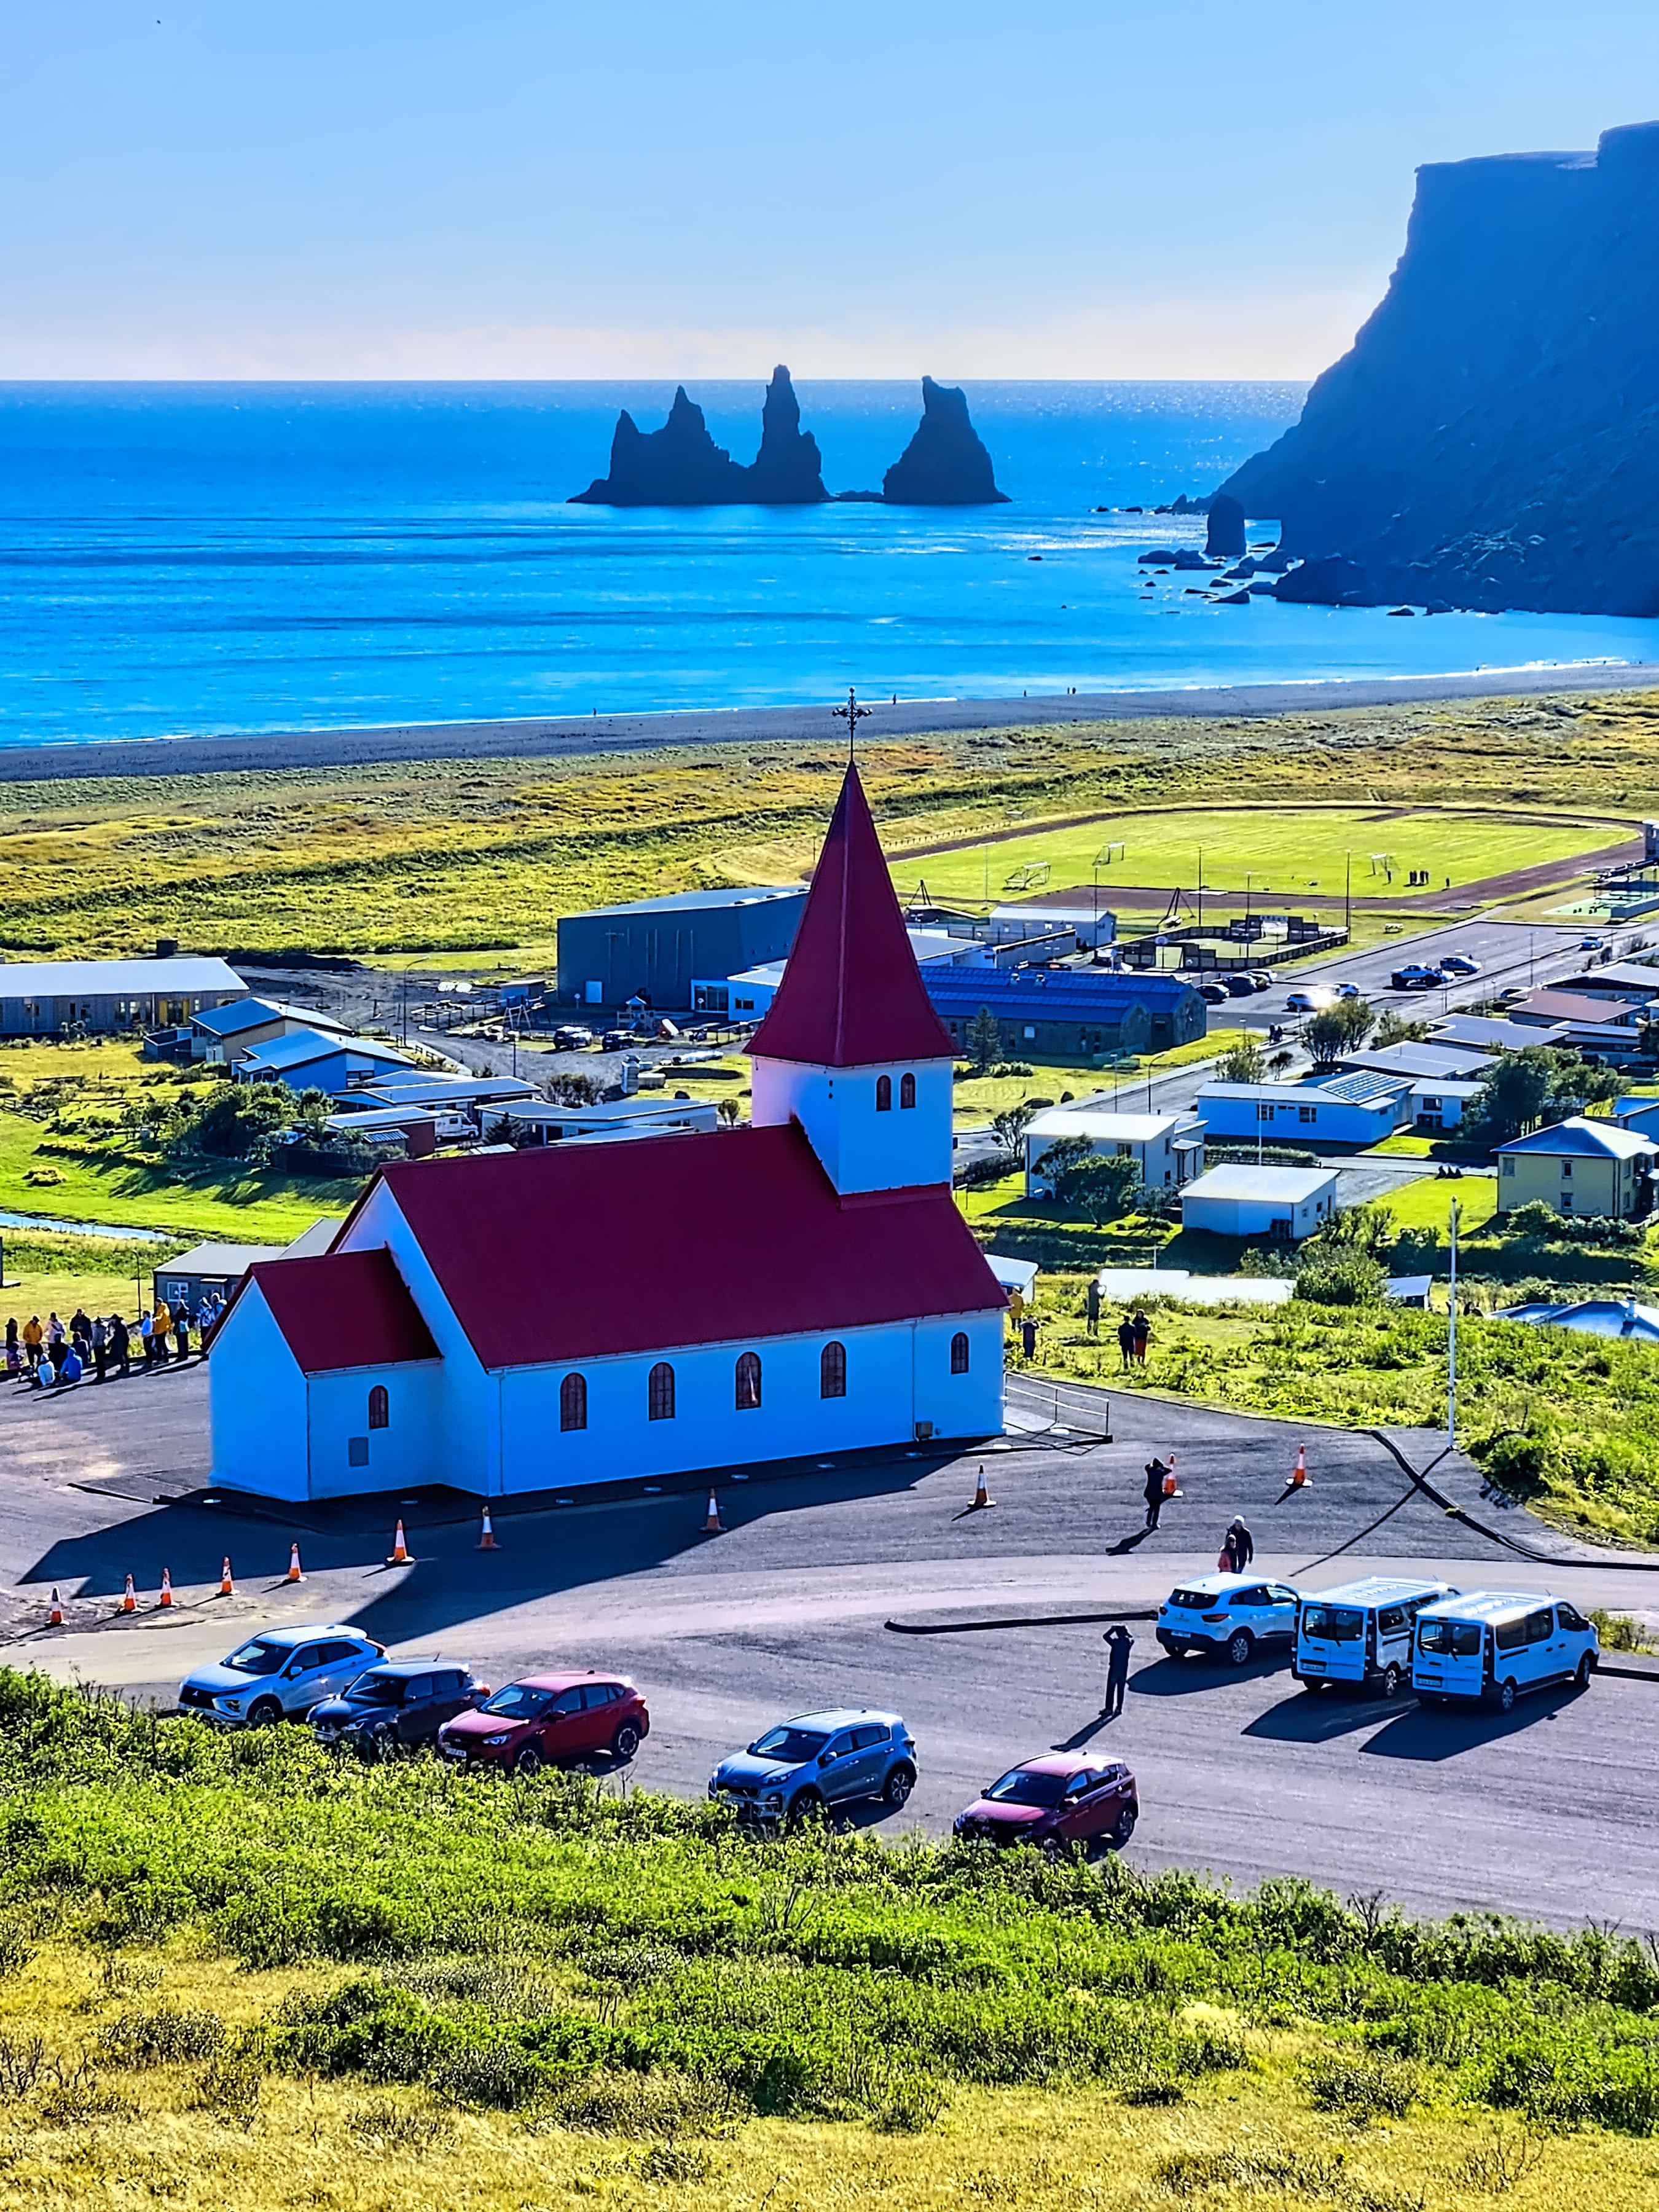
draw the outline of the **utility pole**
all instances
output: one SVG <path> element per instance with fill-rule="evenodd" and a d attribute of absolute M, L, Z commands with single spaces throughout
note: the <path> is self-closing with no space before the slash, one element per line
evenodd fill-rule
<path fill-rule="evenodd" d="M 1351 939 L 1352 933 L 1352 852 L 1350 848 L 1345 854 L 1345 929 Z"/>
<path fill-rule="evenodd" d="M 1451 1200 L 1449 1212 L 1449 1261 L 1447 1424 L 1448 1449 L 1455 1449 L 1456 1399 L 1457 1263 L 1457 1242 L 1461 1210 L 1458 1200 Z"/>

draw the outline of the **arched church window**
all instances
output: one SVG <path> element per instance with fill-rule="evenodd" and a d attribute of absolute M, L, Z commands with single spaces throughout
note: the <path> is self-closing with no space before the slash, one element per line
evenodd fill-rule
<path fill-rule="evenodd" d="M 562 1431 L 583 1431 L 587 1425 L 587 1388 L 584 1375 L 573 1372 L 563 1377 L 560 1388 L 560 1424 Z"/>
<path fill-rule="evenodd" d="M 875 1097 L 876 1111 L 882 1112 L 890 1110 L 892 1104 L 892 1086 L 890 1076 L 883 1074 L 877 1078 Z"/>
<path fill-rule="evenodd" d="M 907 1072 L 901 1077 L 900 1091 L 900 1109 L 915 1109 L 916 1103 L 916 1080 L 914 1073 Z"/>
<path fill-rule="evenodd" d="M 824 1399 L 842 1398 L 846 1395 L 847 1362 L 845 1346 L 842 1342 L 831 1340 L 822 1348 L 820 1361 L 821 1398 Z"/>
<path fill-rule="evenodd" d="M 673 1367 L 667 1362 L 659 1362 L 653 1366 L 648 1377 L 648 1418 L 653 1420 L 672 1419 L 675 1417 L 675 1378 Z"/>
<path fill-rule="evenodd" d="M 389 1427 L 389 1393 L 384 1385 L 374 1385 L 369 1392 L 368 1425 L 371 1430 L 384 1429 Z"/>
<path fill-rule="evenodd" d="M 761 1402 L 762 1369 L 759 1356 L 752 1352 L 744 1352 L 737 1360 L 735 1370 L 735 1406 L 738 1410 L 760 1409 Z"/>
<path fill-rule="evenodd" d="M 958 1331 L 952 1335 L 951 1348 L 951 1371 L 952 1375 L 966 1374 L 969 1368 L 969 1341 L 966 1332 Z"/>

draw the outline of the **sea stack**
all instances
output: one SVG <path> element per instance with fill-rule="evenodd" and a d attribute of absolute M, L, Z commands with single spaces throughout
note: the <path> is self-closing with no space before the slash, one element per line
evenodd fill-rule
<path fill-rule="evenodd" d="M 776 368 L 765 398 L 761 448 L 753 465 L 734 464 L 727 450 L 715 446 L 700 409 L 679 386 L 663 428 L 642 434 L 626 410 L 621 411 L 613 438 L 609 473 L 572 497 L 572 502 L 618 507 L 817 503 L 826 499 L 817 441 L 799 428 L 799 410 L 787 367 Z"/>
<path fill-rule="evenodd" d="M 1384 296 L 1346 354 L 1313 385 L 1298 423 L 1231 477 L 1224 489 L 1252 516 L 1280 520 L 1283 551 L 1318 565 L 1341 556 L 1364 574 L 1340 594 L 1386 605 L 1446 601 L 1467 607 L 1650 616 L 1659 611 L 1659 123 L 1607 131 L 1595 153 L 1510 155 L 1422 167 L 1403 254 Z M 1280 597 L 1306 596 L 1291 576 Z"/>
<path fill-rule="evenodd" d="M 1238 558 L 1246 553 L 1245 511 L 1238 500 L 1226 492 L 1217 493 L 1210 503 L 1206 551 L 1212 557 Z"/>
<path fill-rule="evenodd" d="M 886 504 L 956 506 L 1006 502 L 1006 496 L 996 487 L 990 455 L 972 427 L 964 393 L 961 389 L 941 386 L 928 376 L 922 379 L 923 416 L 918 428 L 900 459 L 885 471 L 882 496 Z"/>

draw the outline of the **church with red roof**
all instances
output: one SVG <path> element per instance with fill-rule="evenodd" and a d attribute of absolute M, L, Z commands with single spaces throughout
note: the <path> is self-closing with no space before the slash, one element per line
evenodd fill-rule
<path fill-rule="evenodd" d="M 239 1288 L 208 1346 L 215 1482 L 229 1488 L 295 1500 L 438 1484 L 489 1497 L 567 1490 L 602 1480 L 726 1469 L 841 1450 L 995 1434 L 1002 1428 L 1004 1296 L 951 1196 L 953 1047 L 923 988 L 856 769 L 849 765 L 776 998 L 751 1039 L 752 1117 L 745 1128 L 399 1162 L 379 1170 L 324 1254 L 256 1264 Z"/>

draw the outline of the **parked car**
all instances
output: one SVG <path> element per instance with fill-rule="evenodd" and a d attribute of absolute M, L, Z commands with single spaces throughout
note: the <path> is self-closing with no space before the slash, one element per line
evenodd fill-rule
<path fill-rule="evenodd" d="M 1272 969 L 1262 969 L 1249 972 L 1249 979 L 1254 990 L 1257 992 L 1266 991 L 1273 987 L 1277 979 Z"/>
<path fill-rule="evenodd" d="M 1310 1013 L 1324 1010 L 1335 1002 L 1335 993 L 1326 987 L 1310 987 L 1291 992 L 1287 995 L 1286 1006 L 1289 1012 Z"/>
<path fill-rule="evenodd" d="M 258 1726 L 301 1718 L 324 1699 L 340 1695 L 368 1668 L 385 1656 L 384 1646 L 349 1627 L 312 1625 L 263 1631 L 240 1645 L 221 1662 L 192 1670 L 179 1692 L 179 1709 L 218 1724 Z"/>
<path fill-rule="evenodd" d="M 1214 1573 L 1182 1581 L 1159 1609 L 1155 1637 L 1162 1648 L 1175 1657 L 1194 1653 L 1212 1658 L 1224 1656 L 1235 1667 L 1246 1665 L 1260 1647 L 1291 1644 L 1295 1637 L 1297 1594 L 1289 1584 L 1250 1574 Z"/>
<path fill-rule="evenodd" d="M 1335 996 L 1340 1000 L 1358 1000 L 1362 995 L 1359 987 L 1351 981 L 1343 981 L 1334 986 Z"/>
<path fill-rule="evenodd" d="M 1208 1004 L 1214 1005 L 1226 1004 L 1231 994 L 1223 982 L 1207 981 L 1197 986 L 1200 994 Z"/>
<path fill-rule="evenodd" d="M 1439 964 L 1443 970 L 1455 976 L 1474 976 L 1482 972 L 1482 963 L 1477 957 L 1463 953 L 1453 952 L 1443 956 Z"/>
<path fill-rule="evenodd" d="M 1055 1856 L 1073 1847 L 1092 1852 L 1109 1844 L 1123 1846 L 1133 1833 L 1139 1811 L 1136 1778 L 1125 1765 L 1088 1754 L 1058 1753 L 1032 1758 L 1003 1774 L 957 1817 L 952 1830 L 958 1839 L 989 1842 L 1000 1845 L 1030 1844 Z"/>
<path fill-rule="evenodd" d="M 646 1704 L 637 1687 L 627 1678 L 587 1670 L 526 1677 L 490 1694 L 481 1705 L 443 1723 L 436 1733 L 439 1753 L 458 1765 L 495 1766 L 527 1778 L 548 1765 L 572 1766 L 606 1753 L 619 1764 L 631 1760 L 651 1726 Z"/>
<path fill-rule="evenodd" d="M 606 1051 L 623 1049 L 636 1041 L 632 1031 L 627 1030 L 614 1029 L 605 1031 L 602 1039 L 602 1048 Z"/>
<path fill-rule="evenodd" d="M 556 1029 L 553 1034 L 553 1043 L 556 1048 L 564 1050 L 585 1048 L 595 1042 L 594 1034 L 591 1029 L 580 1024 L 567 1024 Z"/>
<path fill-rule="evenodd" d="M 709 1778 L 708 1796 L 728 1805 L 739 1817 L 771 1825 L 793 1825 L 846 1802 L 878 1798 L 896 1812 L 905 1804 L 916 1780 L 916 1747 L 902 1718 L 896 1713 L 863 1709 L 839 1709 L 798 1717 L 767 1730 L 743 1753 L 723 1760 Z"/>
<path fill-rule="evenodd" d="M 1231 974 L 1223 979 L 1228 995 L 1236 998 L 1247 998 L 1255 994 L 1255 986 L 1247 973 Z"/>
<path fill-rule="evenodd" d="M 359 1675 L 342 1696 L 327 1698 L 312 1710 L 309 1722 L 317 1741 L 374 1759 L 387 1757 L 398 1750 L 434 1746 L 441 1725 L 482 1704 L 491 1694 L 488 1685 L 477 1683 L 466 1669 L 455 1664 L 430 1659 L 385 1662 Z"/>
<path fill-rule="evenodd" d="M 1423 1704 L 1486 1701 L 1507 1713 L 1524 1690 L 1571 1681 L 1580 1692 L 1587 1689 L 1600 1657 L 1599 1637 L 1594 1626 L 1568 1601 L 1540 1593 L 1475 1592 L 1443 1600 L 1419 1612 L 1412 1669 L 1412 1683 Z"/>
<path fill-rule="evenodd" d="M 1413 963 L 1395 971 L 1390 977 L 1391 988 L 1404 992 L 1431 989 L 1441 986 L 1447 979 L 1439 967 Z"/>

